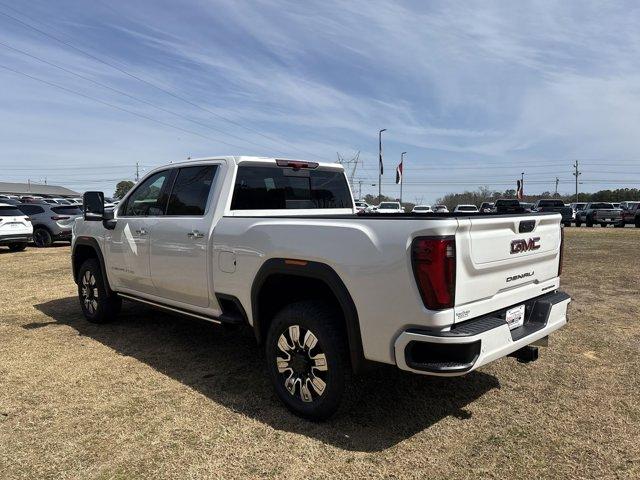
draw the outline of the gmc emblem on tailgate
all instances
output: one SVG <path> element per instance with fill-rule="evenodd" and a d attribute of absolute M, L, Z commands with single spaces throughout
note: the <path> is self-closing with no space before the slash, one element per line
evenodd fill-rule
<path fill-rule="evenodd" d="M 510 254 L 516 254 L 528 251 L 540 249 L 540 245 L 538 243 L 541 237 L 535 237 L 527 240 L 523 239 L 517 239 L 511 241 L 511 245 Z"/>

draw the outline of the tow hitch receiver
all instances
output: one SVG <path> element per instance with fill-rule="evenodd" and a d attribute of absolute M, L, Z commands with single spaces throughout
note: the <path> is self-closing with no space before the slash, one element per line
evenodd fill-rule
<path fill-rule="evenodd" d="M 521 363 L 527 363 L 532 362 L 538 359 L 539 355 L 538 347 L 529 345 L 528 345 L 508 355 L 514 357 Z"/>

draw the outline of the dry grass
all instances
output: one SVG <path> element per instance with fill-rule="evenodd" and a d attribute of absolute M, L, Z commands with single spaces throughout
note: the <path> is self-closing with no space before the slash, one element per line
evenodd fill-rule
<path fill-rule="evenodd" d="M 0 255 L 0 478 L 113 478 L 262 477 L 313 478 L 325 477 L 512 478 L 640 478 L 640 300 L 638 296 L 640 229 L 568 229 L 563 287 L 573 296 L 570 324 L 554 336 L 538 362 L 524 366 L 511 359 L 502 359 L 468 376 L 453 380 L 424 378 L 384 368 L 362 380 L 358 405 L 346 414 L 325 424 L 311 424 L 289 415 L 277 401 L 266 378 L 263 358 L 248 334 L 179 319 L 127 303 L 120 321 L 102 327 L 88 324 L 81 317 L 70 272 L 68 246 Z"/>

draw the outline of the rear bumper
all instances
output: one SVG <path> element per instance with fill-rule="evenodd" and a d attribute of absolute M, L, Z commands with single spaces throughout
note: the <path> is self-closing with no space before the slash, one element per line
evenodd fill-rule
<path fill-rule="evenodd" d="M 32 234 L 25 234 L 27 233 L 22 234 L 18 233 L 19 234 L 6 234 L 0 235 L 0 245 L 4 245 L 18 243 L 29 243 L 32 239 Z"/>
<path fill-rule="evenodd" d="M 394 348 L 397 366 L 401 369 L 427 375 L 454 376 L 466 374 L 492 361 L 505 356 L 548 335 L 566 324 L 566 311 L 571 298 L 563 292 L 553 292 L 527 301 L 524 325 L 511 331 L 504 318 L 505 309 L 455 325 L 450 330 L 438 331 L 412 329 L 402 332 L 396 340 Z"/>

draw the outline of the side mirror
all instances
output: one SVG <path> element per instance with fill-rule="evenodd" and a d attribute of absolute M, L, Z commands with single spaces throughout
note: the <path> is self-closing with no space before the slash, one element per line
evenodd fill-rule
<path fill-rule="evenodd" d="M 84 221 L 102 221 L 104 218 L 105 209 L 104 208 L 104 196 L 103 192 L 91 191 L 84 193 L 83 197 L 84 213 Z"/>

